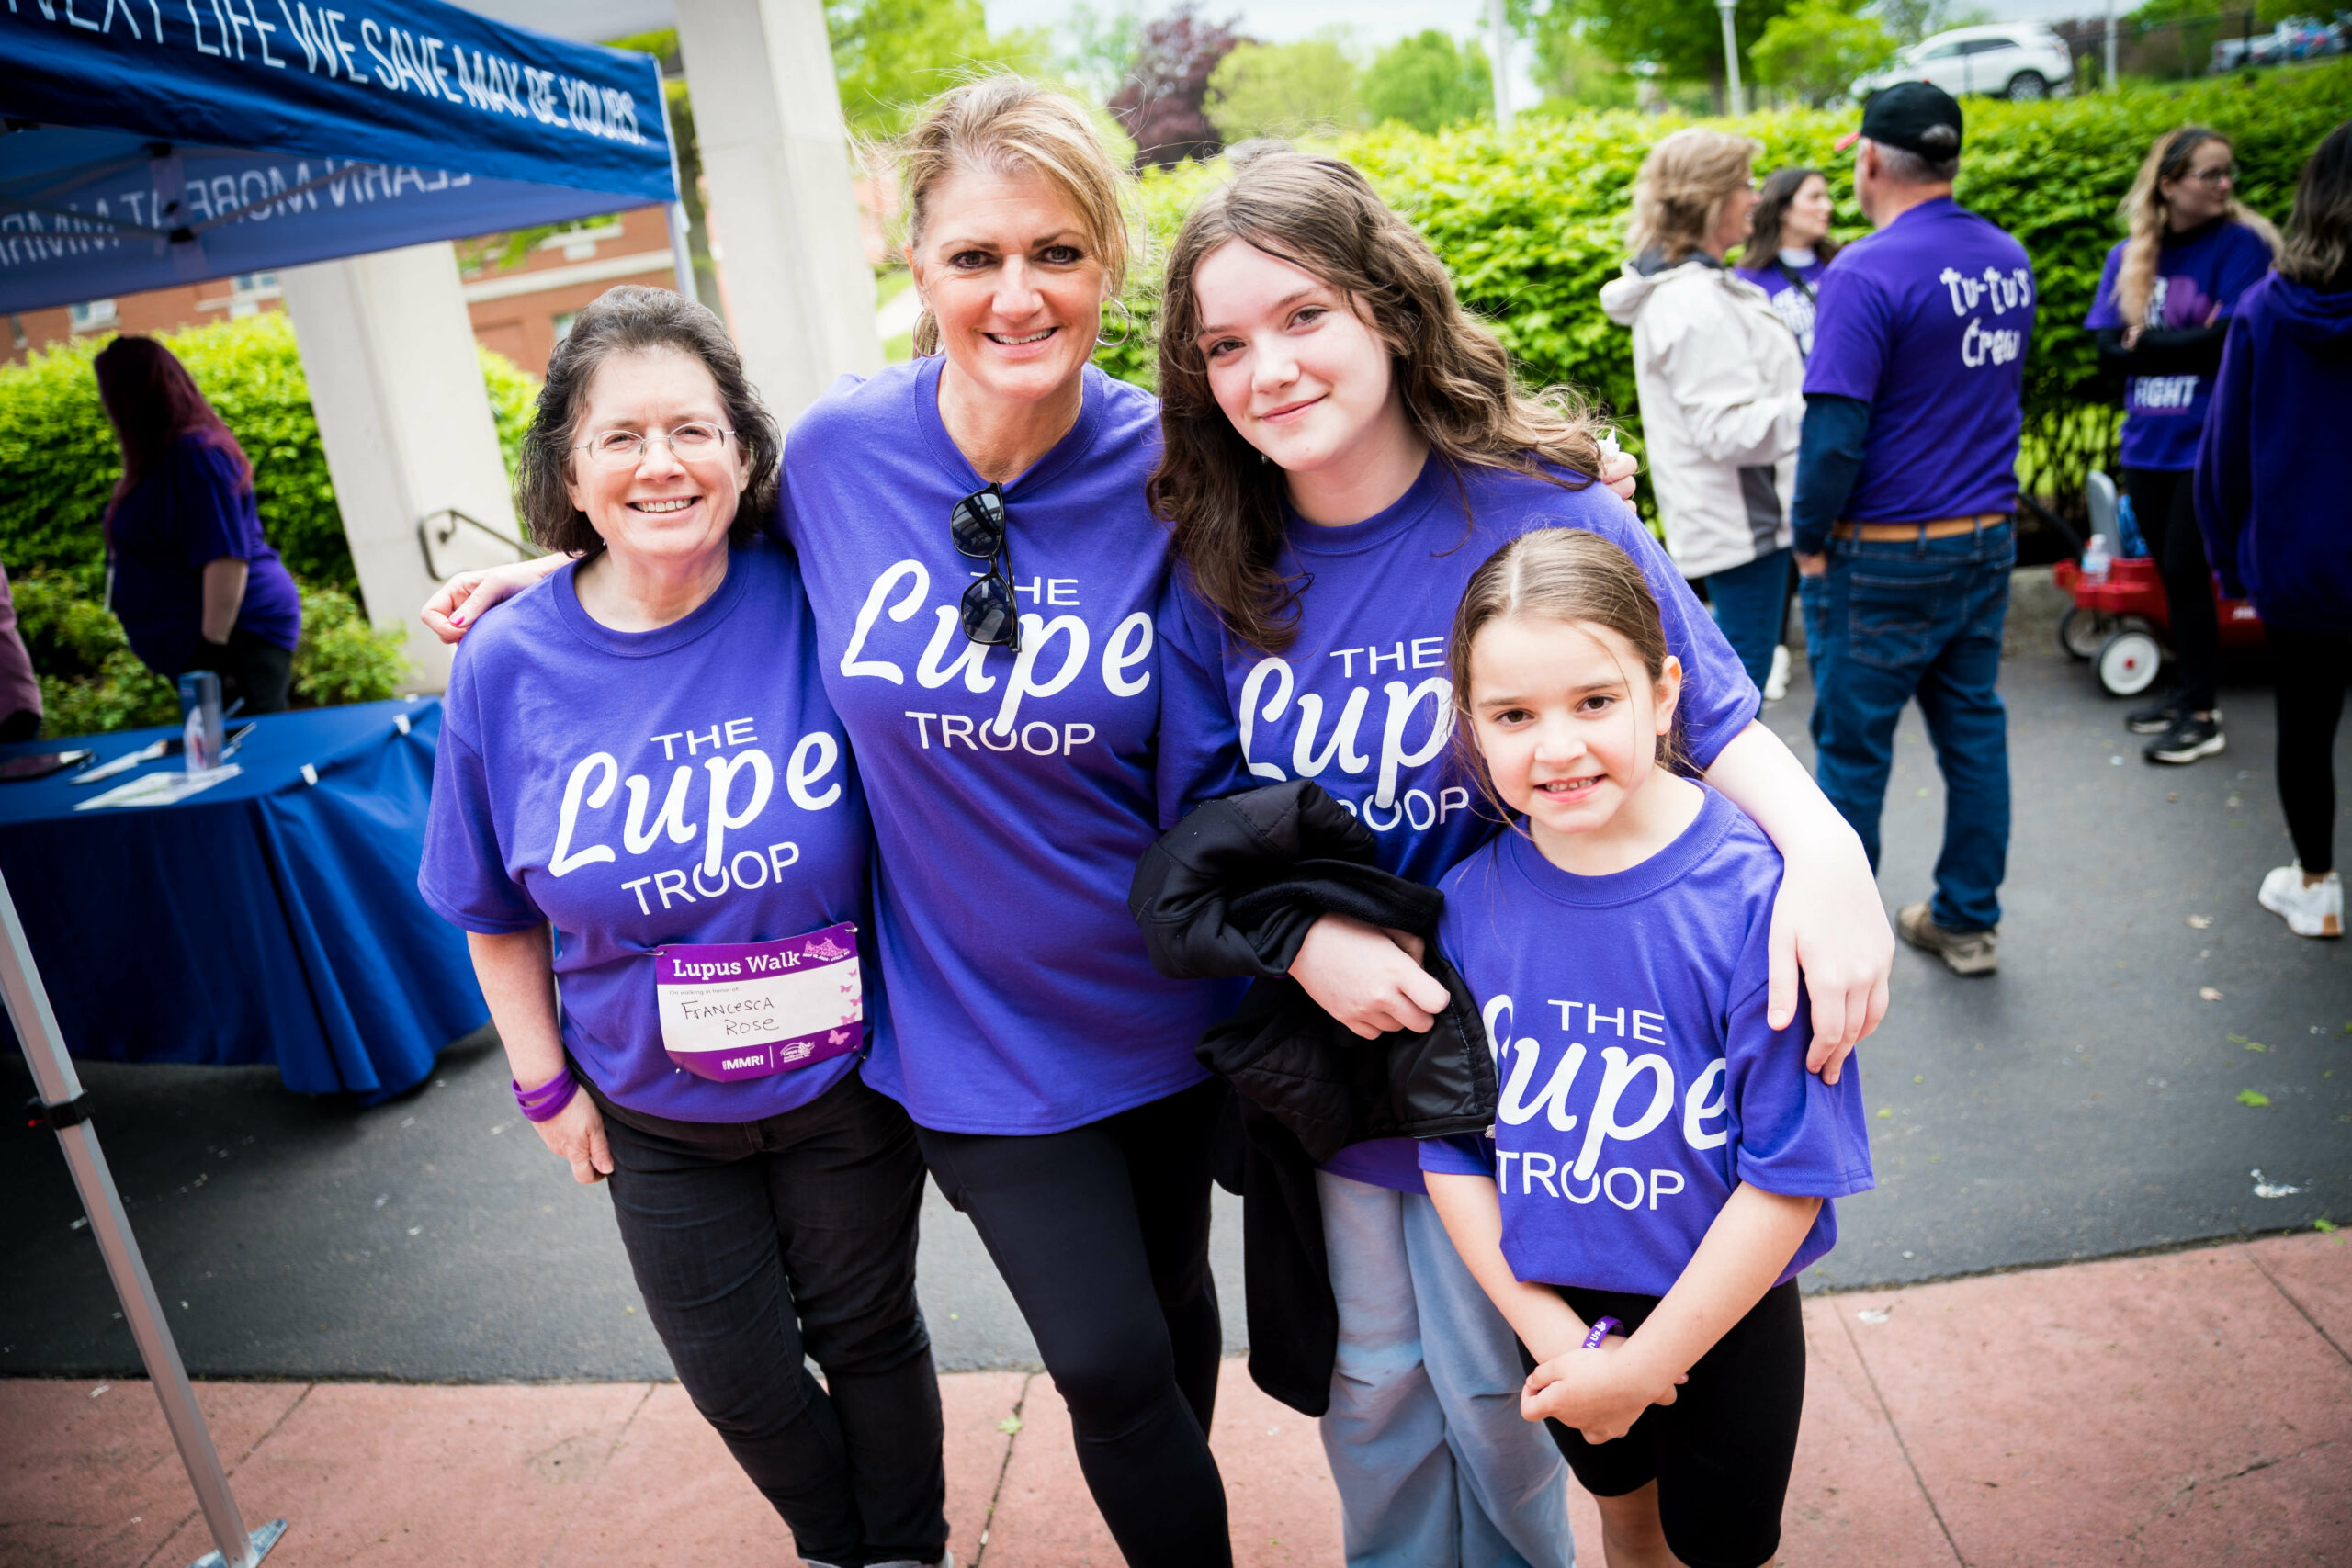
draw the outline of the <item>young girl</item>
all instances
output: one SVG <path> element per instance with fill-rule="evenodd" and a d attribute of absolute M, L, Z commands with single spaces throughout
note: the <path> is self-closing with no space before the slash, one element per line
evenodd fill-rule
<path fill-rule="evenodd" d="M 1590 532 L 1553 529 L 1521 536 L 1474 575 L 1455 617 L 1449 666 L 1489 795 L 1521 820 L 1448 873 L 1439 940 L 1480 1002 L 1503 1087 L 1491 1137 L 1429 1141 L 1419 1146 L 1430 1198 L 1461 1255 L 1526 1347 L 1525 1418 L 1542 1420 L 1601 1512 L 1609 1568 L 1753 1568 L 1773 1558 L 1801 1415 L 1805 1357 L 1795 1276 L 1835 1243 L 1834 1199 L 1873 1185 L 1855 1066 L 1834 1086 L 1804 1072 L 1802 1024 L 1774 1028 L 1766 1017 L 1768 931 L 1782 859 L 1755 825 L 1715 791 L 1674 771 L 1685 682 L 1644 573 L 1624 550 Z"/>
<path fill-rule="evenodd" d="M 1526 530 L 1566 525 L 1602 532 L 1638 559 L 1657 594 L 1671 651 L 1706 677 L 1685 726 L 1691 761 L 1801 866 L 1780 898 L 1775 1000 L 1784 1018 L 1797 1009 L 1800 963 L 1811 985 L 1815 1066 L 1828 1072 L 1883 1010 L 1892 938 L 1858 840 L 1777 738 L 1756 723 L 1757 691 L 1665 553 L 1605 483 L 1590 428 L 1569 406 L 1521 392 L 1502 346 L 1463 310 L 1431 247 L 1347 164 L 1275 149 L 1251 155 L 1189 215 L 1170 253 L 1160 342 L 1163 450 L 1150 493 L 1172 528 L 1181 566 L 1159 610 L 1159 804 L 1164 827 L 1202 800 L 1286 778 L 1312 777 L 1374 830 L 1383 870 L 1431 882 L 1496 830 L 1447 744 L 1455 725 L 1444 637 L 1476 563 Z M 1395 1139 L 1345 1148 L 1317 1179 L 1340 1332 L 1323 1440 L 1340 1495 L 1349 1562 L 1566 1565 L 1565 1479 L 1558 1458 L 1512 1408 L 1522 1372 L 1510 1329 L 1463 1266 L 1426 1196 L 1414 1145 Z M 1327 1011 L 1362 1035 L 1429 1027 L 1446 993 L 1396 944 L 1373 928 L 1329 915 L 1311 931 L 1290 972 Z"/>

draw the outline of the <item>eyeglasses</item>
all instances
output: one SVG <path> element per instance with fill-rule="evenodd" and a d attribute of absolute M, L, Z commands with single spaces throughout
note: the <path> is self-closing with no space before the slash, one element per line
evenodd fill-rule
<path fill-rule="evenodd" d="M 2188 176 L 2208 186 L 2216 186 L 2225 183 L 2233 184 L 2239 174 L 2237 166 L 2233 164 L 2218 167 L 2194 171 Z"/>
<path fill-rule="evenodd" d="M 960 601 L 960 626 L 969 642 L 1019 651 L 1020 624 L 1012 586 L 1006 513 L 1000 486 L 991 484 L 957 501 L 950 514 L 951 535 L 957 551 L 967 558 L 989 562 L 989 572 L 967 587 Z"/>
<path fill-rule="evenodd" d="M 585 451 L 598 467 L 609 469 L 635 468 L 641 463 L 647 446 L 657 441 L 666 445 L 682 464 L 710 460 L 723 453 L 727 439 L 736 433 L 710 423 L 697 422 L 680 425 L 666 433 L 642 433 L 622 429 L 605 430 L 572 449 Z"/>

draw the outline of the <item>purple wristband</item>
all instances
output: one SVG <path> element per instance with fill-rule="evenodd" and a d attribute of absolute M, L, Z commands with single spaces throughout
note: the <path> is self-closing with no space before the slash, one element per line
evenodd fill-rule
<path fill-rule="evenodd" d="M 524 1089 L 516 1080 L 510 1079 L 519 1107 L 526 1117 L 536 1123 L 552 1120 L 566 1108 L 577 1091 L 578 1082 L 568 1066 L 555 1077 L 531 1089 Z"/>
<path fill-rule="evenodd" d="M 1586 1350 L 1598 1349 L 1611 1332 L 1622 1330 L 1623 1325 L 1619 1320 L 1611 1316 L 1602 1316 L 1591 1324 L 1580 1348 Z"/>

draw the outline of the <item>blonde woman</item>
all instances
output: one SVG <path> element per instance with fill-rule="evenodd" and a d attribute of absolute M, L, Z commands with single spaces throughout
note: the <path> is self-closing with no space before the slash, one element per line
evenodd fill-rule
<path fill-rule="evenodd" d="M 2230 141 L 2213 130 L 2191 124 L 2168 132 L 2153 145 L 2120 209 L 2130 233 L 2109 252 L 2086 326 L 2098 337 L 2103 365 L 2124 377 L 2125 418 L 2120 454 L 2125 489 L 2165 586 L 2177 684 L 2128 716 L 2132 732 L 2156 736 L 2143 750 L 2152 763 L 2186 764 L 2225 749 L 2215 695 L 2219 636 L 2210 569 L 2199 536 L 2190 485 L 2213 374 L 2220 363 L 2228 317 L 2243 292 L 2267 274 L 2278 238 L 2269 221 L 2238 205 L 2234 192 L 2235 164 Z"/>
<path fill-rule="evenodd" d="M 1633 260 L 1600 293 L 1609 318 L 1633 329 L 1637 389 L 1654 485 L 1669 553 L 1686 579 L 1704 582 L 1718 624 L 1753 682 L 1767 683 L 1780 636 L 1791 570 L 1788 511 L 1804 411 L 1803 353 L 1762 288 L 1730 270 L 1726 251 L 1747 240 L 1757 199 L 1750 171 L 1760 143 L 1744 137 L 1696 128 L 1672 133 L 1653 148 L 1636 177 L 1631 230 Z"/>

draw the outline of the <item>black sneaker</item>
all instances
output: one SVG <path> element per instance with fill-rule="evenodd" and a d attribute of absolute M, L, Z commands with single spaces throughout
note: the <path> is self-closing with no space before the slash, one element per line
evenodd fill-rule
<path fill-rule="evenodd" d="M 2202 757 L 2217 754 L 2225 750 L 2225 738 L 2216 716 L 2184 716 L 2160 737 L 2143 749 L 2143 755 L 2149 761 L 2176 765 L 2191 763 Z"/>
<path fill-rule="evenodd" d="M 2154 699 L 2132 712 L 2127 717 L 2127 728 L 2132 734 L 2163 734 L 2188 714 L 2177 694 L 2169 694 Z"/>

